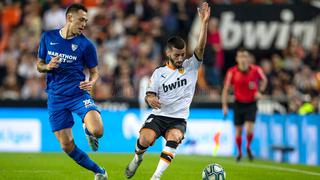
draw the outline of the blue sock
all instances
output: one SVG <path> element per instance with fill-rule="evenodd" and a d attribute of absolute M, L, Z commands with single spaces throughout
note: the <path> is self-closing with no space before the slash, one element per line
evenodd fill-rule
<path fill-rule="evenodd" d="M 89 156 L 75 145 L 75 147 L 73 151 L 68 154 L 71 158 L 75 160 L 78 164 L 85 168 L 94 172 L 95 173 L 99 173 L 104 174 L 105 172 L 105 170 L 101 168 L 94 162 L 89 158 Z"/>

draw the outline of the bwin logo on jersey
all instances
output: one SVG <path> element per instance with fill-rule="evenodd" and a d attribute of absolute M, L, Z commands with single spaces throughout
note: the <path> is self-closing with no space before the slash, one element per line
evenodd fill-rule
<path fill-rule="evenodd" d="M 181 81 L 178 77 L 177 80 L 177 81 L 173 83 L 167 85 L 163 84 L 162 83 L 163 91 L 166 92 L 170 90 L 172 90 L 185 85 L 187 84 L 187 79 L 182 79 Z"/>

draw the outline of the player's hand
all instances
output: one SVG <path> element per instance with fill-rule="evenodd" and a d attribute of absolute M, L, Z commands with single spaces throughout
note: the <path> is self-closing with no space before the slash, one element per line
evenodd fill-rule
<path fill-rule="evenodd" d="M 209 3 L 205 2 L 203 3 L 197 8 L 198 12 L 198 14 L 202 22 L 208 22 L 209 18 L 211 14 L 211 9 L 208 4 Z"/>
<path fill-rule="evenodd" d="M 259 92 L 256 92 L 254 96 L 256 101 L 257 100 L 258 100 L 262 98 L 262 94 L 258 91 Z"/>
<path fill-rule="evenodd" d="M 79 87 L 80 89 L 88 91 L 91 91 L 95 83 L 96 82 L 90 81 L 81 81 Z"/>
<path fill-rule="evenodd" d="M 56 56 L 54 57 L 53 57 L 47 65 L 47 70 L 50 71 L 55 68 L 58 68 L 59 66 L 59 59 L 61 59 L 57 56 Z"/>
<path fill-rule="evenodd" d="M 223 105 L 222 109 L 223 111 L 223 115 L 226 116 L 228 115 L 228 107 L 224 105 Z"/>
<path fill-rule="evenodd" d="M 158 97 L 154 95 L 150 95 L 152 96 L 147 96 L 147 99 L 146 99 L 149 105 L 154 109 L 159 109 L 161 108 L 161 104 Z"/>

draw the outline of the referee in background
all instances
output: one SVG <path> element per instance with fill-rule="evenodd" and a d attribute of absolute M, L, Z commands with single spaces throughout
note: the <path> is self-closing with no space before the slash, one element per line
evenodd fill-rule
<path fill-rule="evenodd" d="M 242 48 L 237 51 L 236 55 L 236 59 L 237 65 L 234 66 L 228 69 L 222 93 L 222 104 L 223 114 L 226 116 L 228 113 L 228 107 L 227 103 L 229 90 L 231 86 L 233 87 L 235 99 L 234 108 L 234 122 L 236 129 L 236 133 L 235 138 L 238 151 L 238 154 L 235 161 L 240 161 L 242 157 L 242 151 L 241 147 L 242 143 L 242 137 L 243 125 L 245 125 L 246 131 L 247 144 L 246 148 L 248 157 L 251 162 L 254 158 L 250 147 L 253 137 L 253 132 L 254 124 L 256 116 L 257 109 L 257 105 L 256 101 L 261 97 L 261 92 L 265 90 L 267 83 L 267 79 L 265 75 L 260 67 L 256 65 L 250 64 L 250 56 L 249 52 L 245 49 Z"/>

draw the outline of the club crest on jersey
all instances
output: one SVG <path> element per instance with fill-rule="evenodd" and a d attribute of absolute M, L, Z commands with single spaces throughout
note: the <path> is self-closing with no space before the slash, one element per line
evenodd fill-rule
<path fill-rule="evenodd" d="M 249 84 L 249 89 L 254 89 L 255 87 L 255 82 L 254 81 L 250 81 Z"/>
<path fill-rule="evenodd" d="M 74 44 L 72 44 L 71 47 L 74 52 L 78 47 L 78 45 Z"/>
<path fill-rule="evenodd" d="M 182 74 L 185 72 L 184 68 L 179 68 L 178 71 L 181 75 Z"/>
<path fill-rule="evenodd" d="M 166 92 L 167 92 L 167 91 L 175 89 L 185 85 L 187 85 L 187 79 L 184 79 L 180 80 L 180 78 L 177 78 L 177 81 L 173 83 L 167 85 L 163 84 L 162 83 L 163 91 Z"/>

